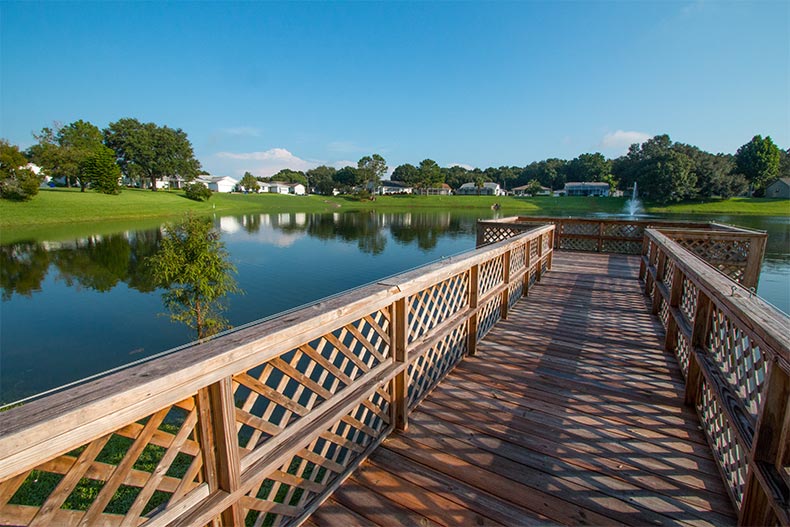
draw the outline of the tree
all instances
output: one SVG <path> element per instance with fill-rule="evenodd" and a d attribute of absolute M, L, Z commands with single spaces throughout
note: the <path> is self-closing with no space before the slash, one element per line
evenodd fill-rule
<path fill-rule="evenodd" d="M 304 185 L 308 185 L 308 180 L 306 176 L 303 172 L 299 171 L 295 171 L 291 169 L 286 168 L 281 170 L 271 177 L 271 181 L 275 181 L 289 183 L 300 183 Z"/>
<path fill-rule="evenodd" d="M 333 192 L 336 186 L 334 178 L 337 171 L 334 167 L 324 165 L 308 170 L 306 174 L 308 185 L 315 192 L 322 195 L 331 195 Z"/>
<path fill-rule="evenodd" d="M 528 195 L 534 196 L 540 192 L 541 192 L 543 188 L 539 181 L 533 178 L 526 186 L 527 187 L 525 190 Z"/>
<path fill-rule="evenodd" d="M 102 193 L 116 195 L 120 193 L 121 189 L 120 182 L 121 174 L 120 169 L 116 163 L 114 150 L 100 144 L 100 148 L 84 160 L 81 166 L 81 179 L 90 183 L 92 188 Z"/>
<path fill-rule="evenodd" d="M 228 321 L 220 315 L 225 309 L 224 299 L 230 294 L 240 292 L 232 273 L 236 273 L 217 231 L 213 227 L 210 220 L 189 215 L 182 221 L 167 228 L 158 252 L 146 260 L 158 285 L 166 289 L 163 295 L 165 306 L 169 309 L 171 320 L 185 324 L 196 331 L 198 340 L 208 337 L 230 327 Z"/>
<path fill-rule="evenodd" d="M 28 201 L 39 192 L 40 177 L 26 167 L 28 160 L 16 145 L 12 145 L 4 139 L 0 139 L 0 198 L 18 201 Z"/>
<path fill-rule="evenodd" d="M 179 129 L 173 129 L 166 126 L 158 126 L 153 123 L 142 123 L 132 118 L 125 118 L 111 124 L 104 132 L 105 144 L 114 150 L 123 173 L 130 179 L 147 178 L 150 182 L 152 191 L 157 191 L 156 181 L 168 177 L 180 177 L 190 182 L 200 173 L 200 163 L 195 159 L 193 149 L 186 133 Z"/>
<path fill-rule="evenodd" d="M 260 186 L 257 179 L 249 172 L 245 172 L 238 185 L 248 192 L 258 192 Z"/>
<path fill-rule="evenodd" d="M 443 182 L 443 175 L 439 166 L 433 159 L 425 159 L 419 163 L 419 185 L 423 188 L 435 188 L 440 186 Z"/>
<path fill-rule="evenodd" d="M 781 155 L 779 149 L 768 135 L 764 138 L 759 135 L 755 135 L 752 140 L 739 148 L 735 155 L 737 169 L 755 189 L 762 191 L 768 182 L 778 178 Z"/>
<path fill-rule="evenodd" d="M 568 163 L 566 169 L 566 176 L 568 180 L 584 182 L 608 182 L 613 189 L 615 181 L 611 173 L 612 163 L 601 154 L 596 152 L 582 154 Z"/>
<path fill-rule="evenodd" d="M 361 171 L 353 167 L 347 166 L 337 171 L 335 175 L 335 180 L 340 186 L 344 188 L 344 191 L 348 191 L 349 189 L 362 184 L 365 180 L 363 179 L 364 175 Z"/>
<path fill-rule="evenodd" d="M 185 185 L 184 189 L 186 198 L 196 201 L 207 201 L 211 197 L 213 193 L 207 186 L 202 183 L 198 182 Z"/>
<path fill-rule="evenodd" d="M 417 167 L 407 163 L 395 168 L 391 176 L 391 181 L 399 181 L 411 186 L 415 186 L 419 184 L 420 180 L 420 172 Z"/>
<path fill-rule="evenodd" d="M 455 189 L 459 188 L 462 185 L 470 181 L 469 170 L 461 166 L 455 165 L 450 167 L 441 169 L 443 174 L 444 180 L 449 186 Z"/>
<path fill-rule="evenodd" d="M 83 193 L 90 182 L 90 178 L 83 173 L 84 162 L 102 148 L 102 133 L 97 127 L 89 122 L 79 120 L 62 127 L 56 124 L 53 128 L 45 128 L 38 134 L 33 134 L 39 143 L 29 148 L 29 154 L 33 162 L 41 166 L 50 177 L 64 177 L 67 186 L 71 187 L 72 183 L 78 183 Z"/>
<path fill-rule="evenodd" d="M 362 175 L 362 183 L 372 183 L 374 188 L 378 186 L 382 178 L 386 173 L 388 168 L 385 159 L 378 154 L 374 154 L 371 156 L 365 156 L 358 161 L 358 169 Z"/>

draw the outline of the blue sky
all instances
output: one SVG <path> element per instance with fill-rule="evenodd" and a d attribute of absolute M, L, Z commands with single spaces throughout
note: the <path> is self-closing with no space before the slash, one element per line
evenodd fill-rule
<path fill-rule="evenodd" d="M 384 155 L 390 167 L 430 157 L 443 166 L 454 164 L 477 166 L 523 165 L 550 157 L 573 158 L 581 153 L 599 151 L 611 157 L 624 153 L 628 144 L 662 132 L 712 152 L 733 152 L 755 134 L 770 135 L 781 148 L 790 148 L 790 2 L 492 2 L 442 3 L 76 2 L 4 2 L 0 2 L 0 136 L 25 148 L 33 142 L 32 133 L 53 123 L 86 119 L 100 127 L 126 116 L 186 130 L 204 168 L 217 175 L 269 175 L 284 167 L 303 170 L 323 163 L 342 166 L 374 152 Z"/>

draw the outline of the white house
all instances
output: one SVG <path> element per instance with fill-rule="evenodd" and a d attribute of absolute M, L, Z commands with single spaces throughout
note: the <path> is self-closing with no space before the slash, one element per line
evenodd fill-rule
<path fill-rule="evenodd" d="M 525 185 L 521 186 L 512 188 L 513 195 L 518 196 L 528 196 L 533 194 L 528 192 L 529 185 Z M 534 194 L 537 196 L 551 196 L 553 192 L 549 188 L 541 186 L 539 191 Z"/>
<path fill-rule="evenodd" d="M 478 189 L 473 181 L 468 183 L 465 183 L 455 192 L 460 195 L 487 195 L 500 196 L 505 194 L 498 183 L 492 182 L 485 182 L 482 188 Z"/>
<path fill-rule="evenodd" d="M 412 194 L 414 188 L 400 181 L 382 180 L 376 188 L 376 193 L 380 195 L 403 194 Z M 368 189 L 372 189 L 372 184 L 369 184 Z"/>
<path fill-rule="evenodd" d="M 306 195 L 306 188 L 303 184 L 299 183 L 292 183 L 288 185 L 289 187 L 289 193 L 295 195 Z"/>
<path fill-rule="evenodd" d="M 610 195 L 610 188 L 609 183 L 603 182 L 567 182 L 564 187 L 565 194 L 568 196 L 602 196 L 606 197 Z"/>
<path fill-rule="evenodd" d="M 280 182 L 269 182 L 268 185 L 268 193 L 286 194 L 290 194 L 290 188 L 288 183 Z"/>
<path fill-rule="evenodd" d="M 229 193 L 234 191 L 239 181 L 228 176 L 200 176 L 195 180 L 205 185 L 214 192 Z"/>

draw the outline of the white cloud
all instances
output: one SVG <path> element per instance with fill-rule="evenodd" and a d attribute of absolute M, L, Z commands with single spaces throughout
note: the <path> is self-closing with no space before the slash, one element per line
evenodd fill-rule
<path fill-rule="evenodd" d="M 614 132 L 608 133 L 604 136 L 599 145 L 603 149 L 621 152 L 625 152 L 631 144 L 644 142 L 652 137 L 651 135 L 643 132 L 618 130 Z"/>
<path fill-rule="evenodd" d="M 274 148 L 264 151 L 242 152 L 218 152 L 213 156 L 221 167 L 220 173 L 228 173 L 232 175 L 242 175 L 246 170 L 256 176 L 269 177 L 286 168 L 298 171 L 304 171 L 319 166 L 321 162 L 302 159 L 284 148 Z"/>
<path fill-rule="evenodd" d="M 460 163 L 451 163 L 447 165 L 449 167 L 458 166 L 467 170 L 472 170 L 476 167 L 466 164 Z"/>

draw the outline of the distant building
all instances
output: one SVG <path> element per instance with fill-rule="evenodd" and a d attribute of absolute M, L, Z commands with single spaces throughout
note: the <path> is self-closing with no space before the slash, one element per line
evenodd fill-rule
<path fill-rule="evenodd" d="M 380 195 L 403 194 L 412 194 L 414 190 L 413 188 L 405 183 L 400 181 L 382 180 L 380 184 L 376 188 L 375 193 Z M 372 187 L 371 183 L 368 187 L 369 191 Z"/>
<path fill-rule="evenodd" d="M 767 187 L 766 186 L 765 197 L 770 198 L 781 198 L 790 199 L 790 177 L 787 177 L 779 179 Z"/>
<path fill-rule="evenodd" d="M 448 195 L 452 194 L 452 189 L 447 183 L 442 183 L 440 187 L 433 187 L 420 189 L 415 192 L 422 195 Z"/>
<path fill-rule="evenodd" d="M 610 187 L 608 183 L 604 182 L 567 182 L 564 187 L 565 196 L 599 196 L 608 197 L 610 194 Z"/>
<path fill-rule="evenodd" d="M 519 196 L 532 195 L 526 191 L 530 185 L 525 185 L 517 187 L 512 189 L 513 196 Z M 541 186 L 539 191 L 533 194 L 539 196 L 551 196 L 552 192 L 549 188 Z"/>
<path fill-rule="evenodd" d="M 490 182 L 485 182 L 482 188 L 478 188 L 474 182 L 468 182 L 470 183 L 465 183 L 455 192 L 460 195 L 489 195 L 498 196 L 505 194 L 498 183 Z"/>
<path fill-rule="evenodd" d="M 239 181 L 228 176 L 199 176 L 196 181 L 205 185 L 214 192 L 227 193 L 233 192 L 236 188 Z"/>
<path fill-rule="evenodd" d="M 272 182 L 267 184 L 262 182 L 261 186 L 266 188 L 265 192 L 281 194 L 306 195 L 306 189 L 304 185 L 300 183 Z"/>

